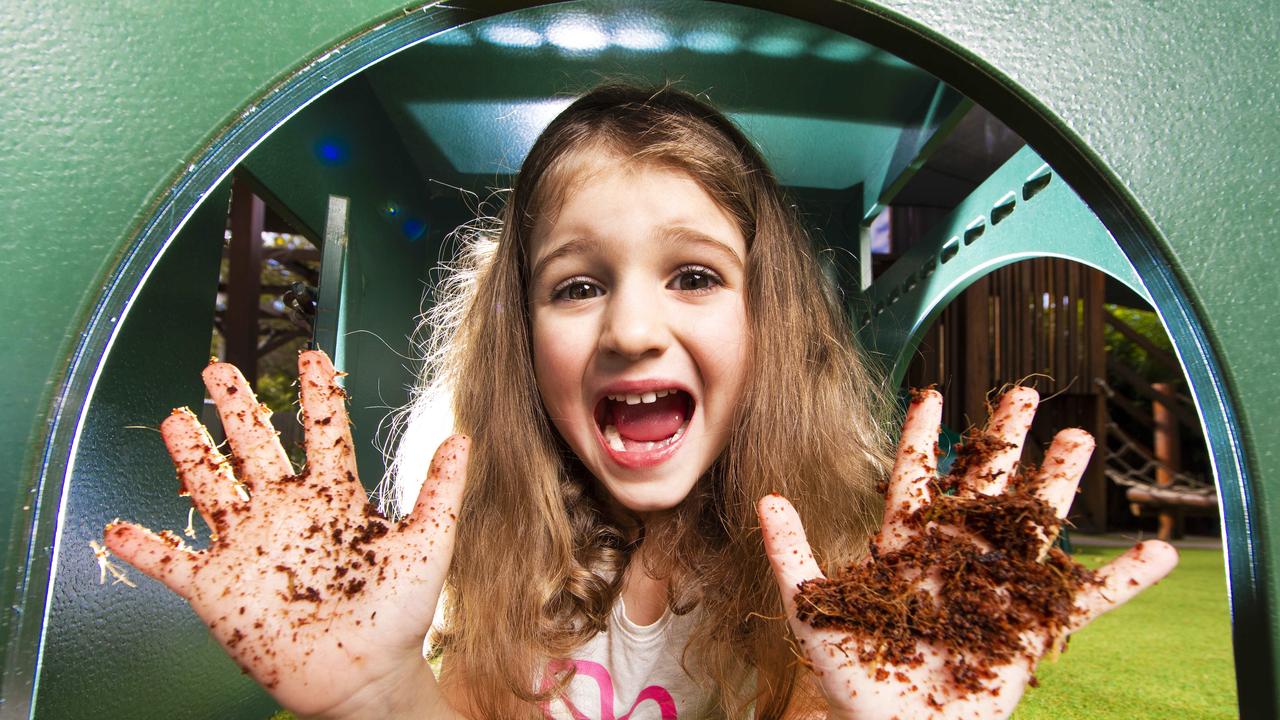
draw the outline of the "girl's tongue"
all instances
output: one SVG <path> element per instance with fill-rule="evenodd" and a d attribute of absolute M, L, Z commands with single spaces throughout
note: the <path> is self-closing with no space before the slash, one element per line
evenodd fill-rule
<path fill-rule="evenodd" d="M 656 399 L 654 402 L 629 405 L 623 402 L 608 401 L 608 411 L 604 424 L 616 427 L 618 434 L 624 439 L 636 442 L 654 442 L 671 437 L 686 420 L 690 398 L 686 393 L 677 391 Z"/>

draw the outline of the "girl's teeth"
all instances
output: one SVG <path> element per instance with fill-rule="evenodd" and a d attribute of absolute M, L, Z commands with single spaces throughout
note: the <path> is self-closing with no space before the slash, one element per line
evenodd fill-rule
<path fill-rule="evenodd" d="M 604 433 L 605 437 L 609 445 L 614 451 L 625 452 L 626 450 L 620 435 L 614 425 L 606 425 Z"/>
<path fill-rule="evenodd" d="M 629 452 L 650 451 L 654 449 L 671 445 L 680 439 L 688 427 L 689 422 L 687 418 L 672 436 L 664 440 L 642 443 L 634 443 L 631 449 L 627 448 L 616 427 L 610 424 L 605 426 L 603 434 L 610 448 L 619 452 Z"/>
<path fill-rule="evenodd" d="M 609 395 L 607 396 L 609 400 L 617 402 L 624 402 L 629 405 L 633 405 L 643 403 L 653 403 L 659 398 L 665 397 L 675 392 L 675 390 L 667 390 L 653 391 L 640 394 L 631 394 Z"/>

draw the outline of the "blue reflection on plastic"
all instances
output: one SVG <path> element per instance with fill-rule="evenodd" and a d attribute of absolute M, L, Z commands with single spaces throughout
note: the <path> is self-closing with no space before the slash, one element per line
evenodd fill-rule
<path fill-rule="evenodd" d="M 455 28 L 432 37 L 428 42 L 435 45 L 450 46 L 468 46 L 472 45 L 474 41 L 471 34 L 464 28 Z"/>
<path fill-rule="evenodd" d="M 838 62 L 852 62 L 866 58 L 873 52 L 870 47 L 864 44 L 848 38 L 828 40 L 816 47 L 812 52 L 816 56 L 828 60 Z"/>
<path fill-rule="evenodd" d="M 339 138 L 327 137 L 317 141 L 314 148 L 315 155 L 320 162 L 327 165 L 343 165 L 348 161 L 350 154 L 349 148 L 345 141 Z"/>
<path fill-rule="evenodd" d="M 666 51 L 672 49 L 675 45 L 675 39 L 662 28 L 630 25 L 614 29 L 612 34 L 613 44 L 619 47 L 635 51 Z"/>
<path fill-rule="evenodd" d="M 545 41 L 544 37 L 538 32 L 530 28 L 511 24 L 504 24 L 482 28 L 481 33 L 485 40 L 493 44 L 508 47 L 533 48 L 543 45 Z"/>
<path fill-rule="evenodd" d="M 805 49 L 805 43 L 796 37 L 778 36 L 765 36 L 753 39 L 750 46 L 753 51 L 759 54 L 771 57 L 796 57 Z"/>
<path fill-rule="evenodd" d="M 411 217 L 407 217 L 403 222 L 401 226 L 402 233 L 411 241 L 416 241 L 424 235 L 427 229 L 427 223 L 419 218 Z"/>
<path fill-rule="evenodd" d="M 539 133 L 573 101 L 567 97 L 555 97 L 547 99 L 526 101 L 501 99 L 497 101 L 439 100 L 408 102 L 407 107 L 415 121 L 424 128 L 454 168 L 469 174 L 511 174 L 521 164 Z M 494 140 L 477 142 L 477 137 Z"/>
<path fill-rule="evenodd" d="M 688 33 L 683 37 L 683 44 L 687 49 L 697 52 L 712 54 L 728 54 L 737 50 L 741 44 L 738 39 L 726 33 L 717 31 L 705 31 L 701 30 Z"/>
<path fill-rule="evenodd" d="M 602 50 L 609 45 L 609 38 L 596 22 L 589 18 L 577 18 L 571 17 L 556 21 L 547 31 L 547 38 L 554 44 L 564 50 L 574 53 L 584 53 Z"/>

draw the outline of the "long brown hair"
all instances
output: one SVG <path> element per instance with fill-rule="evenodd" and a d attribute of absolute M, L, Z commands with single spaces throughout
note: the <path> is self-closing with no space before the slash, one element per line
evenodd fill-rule
<path fill-rule="evenodd" d="M 720 713 L 737 718 L 754 702 L 760 718 L 780 718 L 794 695 L 800 670 L 758 529 L 754 503 L 767 492 L 783 493 L 797 506 L 820 563 L 831 567 L 857 558 L 880 519 L 882 503 L 875 489 L 888 467 L 885 390 L 859 359 L 845 319 L 806 235 L 761 156 L 729 120 L 701 100 L 676 89 L 605 85 L 580 97 L 552 122 L 533 145 L 499 220 L 477 222 L 464 230 L 460 258 L 437 293 L 437 307 L 426 316 L 428 361 L 397 456 L 402 482 L 416 469 L 406 458 L 431 452 L 431 448 L 407 448 L 428 412 L 450 396 L 457 430 L 474 437 L 456 548 L 446 588 L 445 624 L 435 635 L 449 678 L 458 678 L 469 692 L 471 705 L 485 718 L 537 716 L 535 683 L 550 660 L 566 657 L 603 628 L 639 543 L 665 552 L 645 552 L 645 572 L 670 579 L 672 611 L 699 613 L 682 662 L 692 679 L 713 691 Z M 594 484 L 552 426 L 538 396 L 532 364 L 527 249 L 536 218 L 555 210 L 572 183 L 574 161 L 585 153 L 607 153 L 625 162 L 648 163 L 688 173 L 737 223 L 748 245 L 746 279 L 752 370 L 725 450 L 671 517 L 643 529 L 640 541 L 628 543 L 623 528 L 596 497 Z"/>

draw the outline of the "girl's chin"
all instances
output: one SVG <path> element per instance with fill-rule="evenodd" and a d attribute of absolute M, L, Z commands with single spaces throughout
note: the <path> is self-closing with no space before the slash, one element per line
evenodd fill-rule
<path fill-rule="evenodd" d="M 614 503 L 630 511 L 641 515 L 666 512 L 678 507 L 689 495 L 696 481 L 696 477 L 691 480 L 681 477 L 669 477 L 641 480 L 609 478 L 602 481 L 603 487 Z"/>

